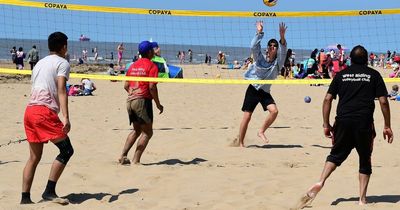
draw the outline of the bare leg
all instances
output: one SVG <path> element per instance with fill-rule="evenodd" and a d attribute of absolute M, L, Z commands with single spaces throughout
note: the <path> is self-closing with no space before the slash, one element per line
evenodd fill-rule
<path fill-rule="evenodd" d="M 296 209 L 301 209 L 305 207 L 310 204 L 315 199 L 316 195 L 320 192 L 323 187 L 325 183 L 325 182 L 330 175 L 336 168 L 337 167 L 334 163 L 327 161 L 322 172 L 319 182 L 315 183 L 307 192 L 306 195 L 303 196 L 297 205 Z"/>
<path fill-rule="evenodd" d="M 244 147 L 244 139 L 247 131 L 248 125 L 251 119 L 252 113 L 253 112 L 249 112 L 245 111 L 240 125 L 239 136 L 239 145 L 240 147 Z"/>
<path fill-rule="evenodd" d="M 30 156 L 23 171 L 22 192 L 24 193 L 28 193 L 27 197 L 25 199 L 24 196 L 21 200 L 21 204 L 26 204 L 33 203 L 30 198 L 30 192 L 32 184 L 34 177 L 35 171 L 40 160 L 42 155 L 43 148 L 43 144 L 41 143 L 29 143 L 30 151 Z"/>
<path fill-rule="evenodd" d="M 319 182 L 317 183 L 316 184 L 317 187 L 316 188 L 314 186 L 310 188 L 309 192 L 309 196 L 310 195 L 314 194 L 315 195 L 321 190 L 325 183 L 327 179 L 336 168 L 337 167 L 334 163 L 327 161 L 325 164 L 324 168 L 321 175 Z M 319 185 L 320 187 L 319 189 L 318 187 Z"/>
<path fill-rule="evenodd" d="M 121 158 L 120 156 L 119 162 L 124 165 L 125 164 L 130 164 L 129 159 L 126 158 L 131 148 L 134 144 L 141 133 L 140 125 L 136 123 L 134 123 L 133 126 L 133 130 L 128 136 L 125 143 L 124 147 L 122 151 Z"/>
<path fill-rule="evenodd" d="M 370 177 L 370 175 L 362 174 L 360 172 L 359 176 L 360 192 L 360 194 L 359 205 L 363 205 L 367 204 L 366 195 L 369 181 Z"/>
<path fill-rule="evenodd" d="M 266 143 L 270 142 L 269 141 L 265 135 L 265 132 L 275 120 L 277 117 L 278 113 L 278 109 L 276 105 L 277 104 L 271 104 L 267 106 L 267 110 L 269 111 L 269 114 L 262 125 L 257 135 Z"/>
<path fill-rule="evenodd" d="M 149 141 L 153 134 L 152 123 L 148 123 L 150 124 L 146 124 L 140 125 L 142 132 L 142 134 L 137 145 L 133 160 L 133 164 L 139 164 L 140 162 L 141 157 Z"/>

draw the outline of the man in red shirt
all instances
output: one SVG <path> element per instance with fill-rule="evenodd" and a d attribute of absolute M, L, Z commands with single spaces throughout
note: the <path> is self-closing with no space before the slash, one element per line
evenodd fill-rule
<path fill-rule="evenodd" d="M 161 114 L 163 111 L 163 107 L 159 100 L 157 86 L 157 82 L 131 81 L 126 81 L 124 87 L 128 94 L 127 107 L 130 123 L 133 124 L 133 131 L 128 136 L 120 158 L 119 163 L 123 165 L 130 164 L 127 154 L 137 139 L 141 136 L 138 143 L 133 159 L 133 164 L 139 164 L 141 156 L 143 153 L 149 141 L 153 134 L 152 124 L 153 122 L 153 115 L 152 100 L 154 99 L 155 103 Z M 125 76 L 142 77 L 158 77 L 158 68 L 151 60 L 154 56 L 154 43 L 148 41 L 144 41 L 139 44 L 138 48 L 141 58 L 132 64 L 128 70 Z"/>

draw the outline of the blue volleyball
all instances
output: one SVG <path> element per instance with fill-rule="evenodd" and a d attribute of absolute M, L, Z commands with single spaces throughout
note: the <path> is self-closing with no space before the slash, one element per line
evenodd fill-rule
<path fill-rule="evenodd" d="M 306 103 L 310 103 L 311 101 L 311 97 L 307 96 L 304 98 L 304 102 Z"/>

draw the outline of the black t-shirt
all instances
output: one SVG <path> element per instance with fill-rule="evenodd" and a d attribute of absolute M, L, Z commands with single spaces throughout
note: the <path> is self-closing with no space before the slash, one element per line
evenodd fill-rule
<path fill-rule="evenodd" d="M 373 122 L 373 114 L 375 107 L 374 99 L 383 96 L 387 96 L 387 90 L 384 82 L 379 72 L 365 65 L 352 64 L 350 67 L 336 74 L 329 88 L 328 93 L 333 95 L 335 99 L 338 94 L 339 96 L 339 103 L 338 103 L 336 120 L 365 120 L 369 122 Z"/>

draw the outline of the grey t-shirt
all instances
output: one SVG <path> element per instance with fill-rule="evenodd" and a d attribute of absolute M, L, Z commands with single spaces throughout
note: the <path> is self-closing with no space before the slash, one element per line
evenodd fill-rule
<path fill-rule="evenodd" d="M 260 43 L 265 33 L 257 33 L 253 39 L 251 43 L 251 51 L 253 55 L 254 61 L 255 59 L 255 64 L 249 66 L 248 70 L 244 74 L 245 79 L 252 80 L 273 80 L 277 78 L 280 69 L 283 67 L 287 52 L 287 45 L 282 45 L 279 41 L 279 46 L 276 60 L 270 61 L 262 54 L 261 49 L 261 45 Z M 257 90 L 261 89 L 269 93 L 271 85 L 269 84 L 252 84 Z"/>

